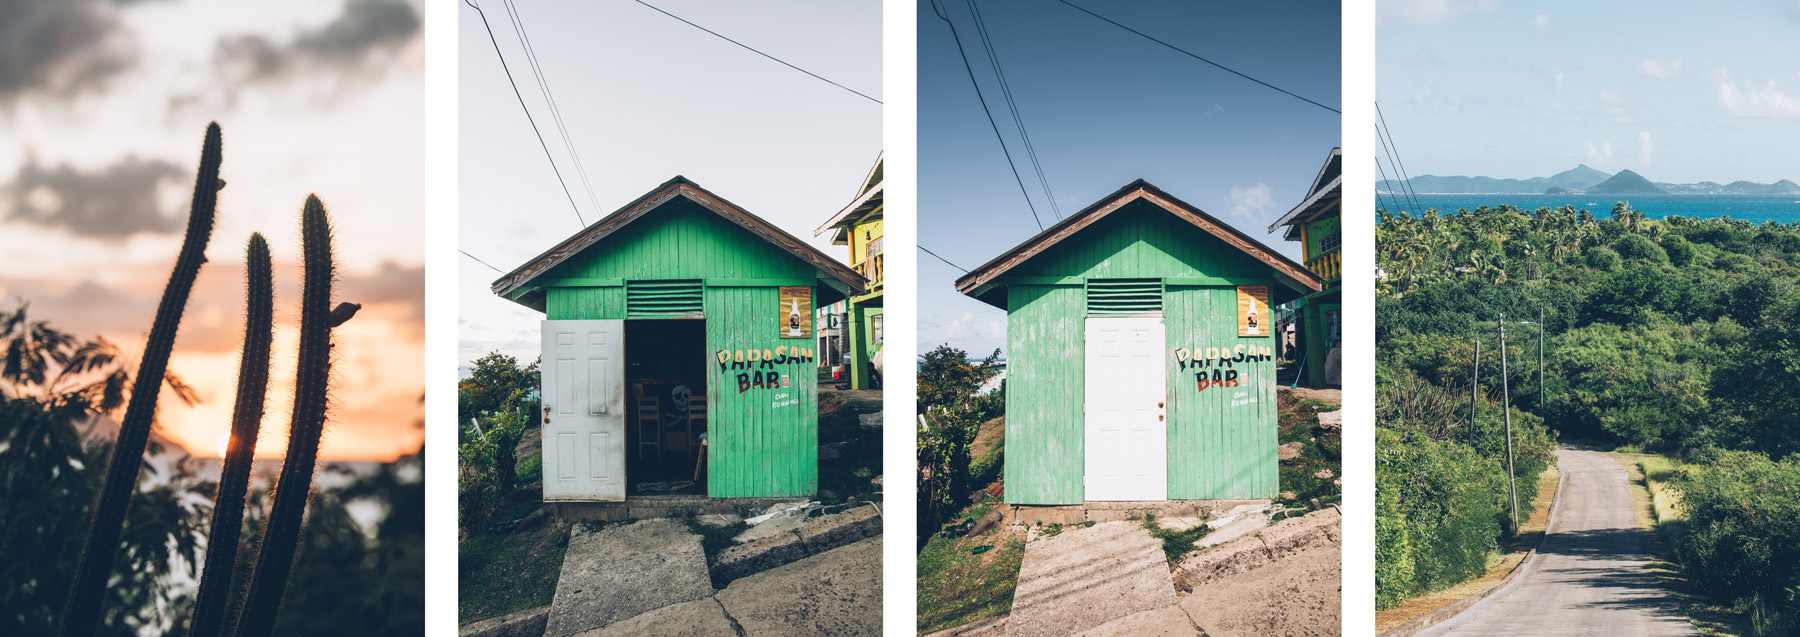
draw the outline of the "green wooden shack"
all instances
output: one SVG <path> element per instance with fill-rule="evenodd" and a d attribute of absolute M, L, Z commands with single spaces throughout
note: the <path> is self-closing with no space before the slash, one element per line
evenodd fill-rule
<path fill-rule="evenodd" d="M 1270 306 L 1320 290 L 1320 277 L 1204 212 L 1139 179 L 1065 219 L 955 281 L 959 291 L 1008 312 L 1004 498 L 1011 504 L 1066 505 L 1092 501 L 1267 498 L 1278 493 L 1275 372 Z"/>
<path fill-rule="evenodd" d="M 702 494 L 713 497 L 805 497 L 817 492 L 817 381 L 815 308 L 865 292 L 865 280 L 852 270 L 777 227 L 678 175 L 493 282 L 493 293 L 544 314 L 542 324 L 543 498 L 558 501 L 622 501 L 629 494 Z"/>

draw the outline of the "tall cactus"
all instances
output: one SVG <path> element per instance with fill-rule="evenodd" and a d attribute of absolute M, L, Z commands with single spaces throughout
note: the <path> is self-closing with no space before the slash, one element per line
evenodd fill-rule
<path fill-rule="evenodd" d="M 270 361 L 273 330 L 273 278 L 270 251 L 263 235 L 256 233 L 250 237 L 247 250 L 245 338 L 240 366 L 238 387 L 226 455 L 218 484 L 204 567 L 194 607 L 189 634 L 195 637 L 211 637 L 220 634 L 224 627 L 228 598 L 232 585 L 247 491 L 257 439 L 264 414 L 266 391 L 270 375 Z"/>
<path fill-rule="evenodd" d="M 87 536 L 63 614 L 61 635 L 86 637 L 95 634 L 107 583 L 114 565 L 121 529 L 134 491 L 155 414 L 157 400 L 182 315 L 198 271 L 206 259 L 204 254 L 214 223 L 222 153 L 222 134 L 216 121 L 207 126 L 186 233 L 174 270 L 162 296 L 109 464 L 102 492 Z"/>
<path fill-rule="evenodd" d="M 335 280 L 330 225 L 323 203 L 315 195 L 308 195 L 301 215 L 304 275 L 296 382 L 288 445 L 252 578 L 235 634 L 242 636 L 265 636 L 271 634 L 293 564 L 301 531 L 327 408 L 332 348 L 330 333 L 332 326 L 330 295 Z"/>

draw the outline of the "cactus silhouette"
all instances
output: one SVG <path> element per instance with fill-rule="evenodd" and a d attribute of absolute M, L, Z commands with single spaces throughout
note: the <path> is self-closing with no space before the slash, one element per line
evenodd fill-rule
<path fill-rule="evenodd" d="M 270 367 L 271 346 L 273 331 L 273 278 L 270 251 L 263 236 L 257 232 L 248 240 L 247 255 L 245 338 L 240 365 L 238 386 L 227 450 L 218 485 L 204 566 L 192 616 L 189 634 L 197 637 L 218 635 L 224 627 L 229 593 L 232 587 L 247 492 L 256 443 L 263 417 Z"/>
<path fill-rule="evenodd" d="M 250 585 L 237 625 L 237 636 L 265 636 L 271 634 L 297 550 L 327 408 L 332 348 L 330 332 L 333 326 L 331 296 L 334 279 L 331 229 L 324 205 L 316 196 L 308 195 L 301 215 L 304 277 L 302 293 L 297 375 L 288 445 Z"/>
<path fill-rule="evenodd" d="M 213 227 L 222 158 L 222 134 L 216 122 L 207 126 L 184 243 L 160 302 L 105 477 L 105 481 L 79 561 L 62 618 L 62 635 L 86 637 L 96 632 L 106 585 L 115 563 L 121 529 L 135 488 L 156 410 L 156 403 L 183 311 L 201 265 L 206 261 L 204 252 Z"/>

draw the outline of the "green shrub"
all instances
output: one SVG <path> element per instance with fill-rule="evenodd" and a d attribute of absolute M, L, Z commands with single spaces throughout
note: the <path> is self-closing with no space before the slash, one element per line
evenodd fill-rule
<path fill-rule="evenodd" d="M 1488 557 L 1498 546 L 1507 490 L 1501 463 L 1481 456 L 1469 447 L 1435 440 L 1421 434 L 1377 428 L 1376 481 L 1378 507 L 1385 501 L 1387 510 L 1377 514 L 1388 527 L 1377 535 L 1378 599 L 1392 603 L 1405 597 L 1439 590 L 1484 574 Z"/>
<path fill-rule="evenodd" d="M 1621 260 L 1619 253 L 1606 247 L 1601 246 L 1589 247 L 1585 253 L 1585 260 L 1589 268 L 1609 272 L 1617 268 Z"/>
<path fill-rule="evenodd" d="M 1663 248 L 1647 237 L 1637 234 L 1625 234 L 1612 244 L 1613 250 L 1622 258 L 1634 260 L 1646 260 L 1661 263 L 1668 261 L 1668 257 Z"/>
<path fill-rule="evenodd" d="M 1677 267 L 1685 267 L 1694 262 L 1696 251 L 1692 244 L 1679 235 L 1665 237 L 1662 241 L 1662 249 L 1667 255 L 1669 263 Z"/>
<path fill-rule="evenodd" d="M 1672 483 L 1681 494 L 1686 530 L 1676 541 L 1675 552 L 1687 576 L 1713 597 L 1771 605 L 1762 621 L 1772 625 L 1800 615 L 1800 518 L 1800 456 L 1792 456 L 1778 463 L 1757 452 L 1722 451 L 1708 463 L 1692 466 Z"/>

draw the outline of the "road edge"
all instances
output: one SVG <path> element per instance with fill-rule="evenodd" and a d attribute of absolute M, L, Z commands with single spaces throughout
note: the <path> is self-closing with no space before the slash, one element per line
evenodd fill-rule
<path fill-rule="evenodd" d="M 1526 572 L 1534 567 L 1538 549 L 1534 547 L 1512 570 L 1503 580 L 1487 588 L 1432 612 L 1407 622 L 1380 634 L 1379 637 L 1411 637 L 1437 625 L 1452 619 L 1485 600 L 1512 587 Z M 1568 474 L 1559 470 L 1557 493 L 1553 500 L 1544 537 L 1547 538 L 1556 525 Z M 1538 546 L 1542 546 L 1542 537 Z"/>

